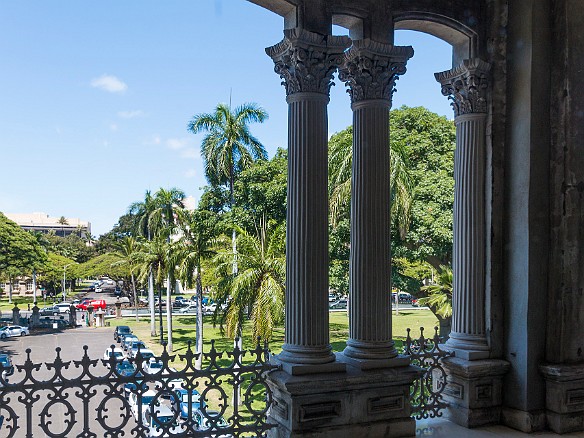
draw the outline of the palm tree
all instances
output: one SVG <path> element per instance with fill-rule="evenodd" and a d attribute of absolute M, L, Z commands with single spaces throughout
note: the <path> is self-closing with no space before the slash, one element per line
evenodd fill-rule
<path fill-rule="evenodd" d="M 140 241 L 139 249 L 135 256 L 140 280 L 143 281 L 151 279 L 153 287 L 158 289 L 159 309 L 160 339 L 162 344 L 164 339 L 163 334 L 162 311 L 162 289 L 164 282 L 169 277 L 169 263 L 170 259 L 169 254 L 173 253 L 170 248 L 172 244 L 163 236 L 156 236 L 149 240 Z M 168 313 L 172 309 L 167 309 Z M 152 299 L 152 308 L 154 303 Z"/>
<path fill-rule="evenodd" d="M 177 218 L 178 212 L 184 209 L 184 202 L 185 196 L 184 192 L 176 188 L 166 189 L 161 188 L 155 193 L 154 200 L 155 207 L 149 216 L 149 222 L 153 231 L 155 236 L 165 238 L 170 244 L 170 239 L 177 228 Z M 172 303 L 171 296 L 175 280 L 175 268 L 177 261 L 175 260 L 174 245 L 167 246 L 167 292 L 166 296 L 167 306 L 167 344 L 169 352 L 173 352 L 172 333 Z"/>
<path fill-rule="evenodd" d="M 152 213 L 156 207 L 154 200 L 154 198 L 149 190 L 146 191 L 144 201 L 131 204 L 128 210 L 129 214 L 134 216 L 136 220 L 135 225 L 135 231 L 138 235 L 147 238 L 149 242 L 152 238 L 152 228 L 150 218 Z M 150 313 L 151 329 L 151 336 L 156 336 L 155 312 L 154 303 L 154 284 L 152 271 L 148 275 L 148 296 Z"/>
<path fill-rule="evenodd" d="M 283 225 L 277 225 L 273 222 L 267 222 L 264 218 L 258 225 L 255 236 L 238 227 L 238 246 L 242 249 L 239 260 L 240 269 L 237 276 L 230 276 L 228 272 L 230 260 L 229 250 L 220 251 L 213 261 L 220 280 L 217 298 L 218 304 L 226 304 L 227 308 L 222 317 L 221 324 L 225 323 L 227 335 L 233 337 L 241 333 L 243 323 L 245 319 L 251 317 L 254 337 L 260 336 L 266 340 L 270 339 L 274 327 L 283 321 L 284 311 L 285 276 L 285 258 L 284 254 L 285 236 Z"/>
<path fill-rule="evenodd" d="M 120 260 L 115 264 L 127 264 L 130 268 L 132 288 L 136 313 L 136 321 L 138 321 L 138 297 L 136 292 L 135 273 L 137 261 L 137 257 L 139 250 L 139 242 L 136 238 L 129 236 L 131 237 L 124 237 L 120 244 L 119 251 L 113 254 Z"/>
<path fill-rule="evenodd" d="M 429 307 L 439 320 L 441 336 L 447 336 L 450 331 L 450 323 L 452 315 L 453 272 L 451 268 L 447 266 L 441 265 L 437 277 L 434 278 L 435 283 L 421 288 L 427 295 L 419 299 L 418 303 Z"/>
<path fill-rule="evenodd" d="M 335 135 L 329 143 L 329 189 L 331 220 L 332 224 L 336 225 L 343 211 L 346 211 L 350 201 L 351 189 L 352 157 L 352 126 Z M 405 145 L 398 142 L 390 142 L 391 153 L 390 158 L 390 170 L 391 184 L 390 188 L 391 216 L 399 231 L 401 239 L 405 238 L 410 224 L 414 185 L 409 170 L 409 161 Z"/>
<path fill-rule="evenodd" d="M 266 150 L 260 142 L 251 134 L 247 125 L 253 122 L 261 123 L 269 117 L 265 110 L 253 103 L 246 103 L 232 111 L 230 105 L 218 104 L 213 113 L 195 115 L 188 125 L 188 129 L 195 134 L 203 131 L 207 132 L 202 143 L 202 153 L 207 181 L 213 186 L 228 185 L 230 195 L 228 208 L 232 209 L 234 204 L 234 184 L 237 174 L 249 166 L 253 161 L 267 158 Z M 232 273 L 237 274 L 237 263 L 236 234 L 234 229 L 232 235 Z"/>
<path fill-rule="evenodd" d="M 178 216 L 182 237 L 179 244 L 179 275 L 187 288 L 196 287 L 197 306 L 196 325 L 196 336 L 195 340 L 196 350 L 199 354 L 196 365 L 199 370 L 202 365 L 203 333 L 203 321 L 202 304 L 203 296 L 202 273 L 202 260 L 211 258 L 214 254 L 216 217 L 211 211 L 192 211 L 182 210 Z"/>

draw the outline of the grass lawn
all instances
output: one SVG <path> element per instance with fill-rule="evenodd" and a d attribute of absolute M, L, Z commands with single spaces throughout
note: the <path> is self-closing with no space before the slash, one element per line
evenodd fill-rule
<path fill-rule="evenodd" d="M 429 310 L 403 310 L 398 315 L 392 314 L 394 340 L 396 340 L 397 348 L 401 350 L 408 326 L 412 329 L 412 337 L 419 337 L 419 327 L 426 327 L 425 335 L 433 335 L 433 326 L 437 325 L 437 320 Z M 189 341 L 194 344 L 195 316 L 173 316 L 173 354 L 176 355 L 172 361 L 173 366 L 179 370 L 184 368 L 184 364 L 178 356 L 185 353 Z M 142 340 L 158 355 L 162 353 L 163 348 L 159 341 L 159 335 L 151 338 L 149 318 L 141 318 L 137 323 L 134 316 L 121 319 L 110 319 L 111 326 L 122 325 L 129 325 L 135 334 Z M 345 343 L 348 336 L 348 317 L 346 312 L 332 312 L 330 316 L 330 340 L 334 351 L 342 351 L 345 347 Z M 227 352 L 233 350 L 233 340 L 225 337 L 221 332 L 219 327 L 213 326 L 211 317 L 204 317 L 204 351 L 208 352 L 211 348 L 211 340 L 215 339 L 215 348 L 219 351 Z M 276 329 L 269 344 L 271 352 L 275 354 L 280 353 L 284 338 L 284 331 L 282 327 Z M 251 338 L 251 324 L 245 324 L 243 334 L 243 349 L 252 349 L 255 345 L 255 340 Z M 216 408 L 220 404 L 219 392 L 215 391 L 209 394 L 208 404 Z M 223 367 L 229 366 L 231 361 L 225 353 L 222 359 L 217 362 Z M 228 383 L 224 382 L 222 386 L 227 396 L 231 398 L 232 388 Z M 226 419 L 233 413 L 230 401 L 225 415 Z M 256 403 L 258 408 L 262 403 L 262 394 L 258 393 Z M 159 329 L 159 323 L 157 318 L 156 325 L 157 334 Z M 205 386 L 205 379 L 200 379 L 200 384 Z M 166 332 L 166 318 L 164 317 L 163 324 Z"/>

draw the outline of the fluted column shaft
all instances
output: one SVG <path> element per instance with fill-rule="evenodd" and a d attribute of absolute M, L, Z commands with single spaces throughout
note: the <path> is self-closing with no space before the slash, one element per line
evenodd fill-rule
<path fill-rule="evenodd" d="M 327 138 L 328 124 L 327 108 L 332 77 L 343 58 L 343 52 L 350 43 L 347 37 L 326 37 L 299 29 L 285 30 L 285 37 L 282 42 L 266 50 L 275 62 L 275 70 L 284 80 L 289 108 L 288 125 L 288 188 L 287 201 L 285 342 L 278 358 L 282 363 L 303 366 L 311 366 L 325 364 L 336 361 L 330 345 L 328 302 L 328 186 Z"/>
<path fill-rule="evenodd" d="M 486 338 L 485 309 L 485 274 L 486 252 L 485 208 L 486 124 L 486 94 L 489 65 L 477 59 L 463 61 L 462 65 L 447 72 L 436 74 L 436 78 L 442 85 L 442 92 L 451 99 L 455 111 L 456 143 L 454 170 L 455 187 L 453 229 L 453 301 L 452 330 L 446 345 L 458 351 L 457 356 L 472 360 L 489 357 L 489 349 Z"/>
<path fill-rule="evenodd" d="M 392 338 L 391 316 L 390 235 L 390 181 L 389 112 L 390 102 L 386 100 L 366 100 L 353 104 L 353 148 L 351 200 L 351 246 L 350 269 L 350 336 L 344 353 L 349 356 L 360 358 L 379 358 L 383 359 L 397 355 Z"/>
<path fill-rule="evenodd" d="M 289 108 L 288 123 L 288 181 L 286 275 L 286 295 L 285 342 L 280 358 L 291 362 L 314 363 L 328 362 L 334 360 L 329 341 L 328 318 L 328 258 L 327 139 L 327 112 L 328 96 L 317 93 L 296 93 L 288 97 Z"/>
<path fill-rule="evenodd" d="M 391 312 L 390 173 L 389 116 L 392 95 L 398 75 L 405 73 L 406 62 L 413 54 L 412 47 L 398 47 L 367 40 L 357 40 L 345 56 L 345 62 L 338 76 L 346 83 L 352 101 L 353 117 L 353 138 L 351 210 L 350 300 L 349 305 L 350 335 L 343 353 L 348 360 L 365 367 L 377 367 L 404 365 L 404 361 L 395 361 L 397 354 L 392 337 Z"/>

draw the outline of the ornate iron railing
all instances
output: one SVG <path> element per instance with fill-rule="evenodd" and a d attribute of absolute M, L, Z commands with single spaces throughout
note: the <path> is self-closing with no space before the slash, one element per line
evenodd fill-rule
<path fill-rule="evenodd" d="M 53 438 L 139 436 L 197 437 L 262 436 L 273 426 L 267 422 L 267 412 L 272 402 L 272 395 L 265 380 L 268 372 L 276 367 L 268 362 L 268 347 L 258 342 L 255 349 L 247 351 L 238 349 L 225 353 L 217 351 L 213 342 L 210 352 L 203 354 L 204 369 L 196 369 L 195 365 L 199 355 L 193 352 L 190 343 L 185 354 L 179 354 L 181 369 L 172 368 L 172 363 L 176 356 L 168 353 L 165 347 L 161 356 L 148 360 L 140 353 L 130 361 L 129 371 L 124 371 L 112 354 L 108 360 L 89 358 L 87 345 L 80 360 L 64 361 L 61 357 L 61 349 L 56 347 L 56 357 L 52 362 L 32 363 L 30 349 L 26 350 L 27 358 L 23 365 L 15 365 L 16 371 L 8 378 L 0 364 L 0 437 L 32 437 L 45 436 Z M 154 371 L 155 364 L 146 372 L 144 366 L 153 362 L 162 363 L 162 368 Z M 240 388 L 229 395 L 231 388 Z"/>
<path fill-rule="evenodd" d="M 454 353 L 440 349 L 440 345 L 445 341 L 438 334 L 438 328 L 434 327 L 434 336 L 431 338 L 424 338 L 424 328 L 420 327 L 420 337 L 416 339 L 412 339 L 410 335 L 411 330 L 408 327 L 406 341 L 404 347 L 404 354 L 411 357 L 411 364 L 418 366 L 425 370 L 424 374 L 413 382 L 410 392 L 410 400 L 413 418 L 419 419 L 439 417 L 443 415 L 442 410 L 448 406 L 444 400 L 442 395 L 446 385 L 446 374 L 442 365 L 441 360 L 446 357 L 452 356 Z"/>

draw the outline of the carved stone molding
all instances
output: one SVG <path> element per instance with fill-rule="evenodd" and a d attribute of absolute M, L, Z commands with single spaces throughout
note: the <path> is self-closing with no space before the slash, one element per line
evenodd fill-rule
<path fill-rule="evenodd" d="M 413 56 L 413 48 L 409 46 L 397 46 L 376 42 L 368 39 L 354 41 L 352 46 L 345 54 L 345 61 L 339 72 L 339 79 L 346 84 L 352 103 L 367 100 L 381 99 L 390 101 L 395 90 L 395 82 L 400 74 L 405 74 L 407 60 Z"/>
<path fill-rule="evenodd" d="M 448 97 L 452 102 L 451 104 L 454 110 L 455 116 L 473 113 L 487 113 L 487 103 L 488 75 L 490 68 L 489 64 L 477 58 L 464 60 L 459 66 L 445 72 L 435 73 L 435 77 L 442 87 L 441 91 L 443 95 Z"/>
<path fill-rule="evenodd" d="M 282 84 L 286 89 L 287 96 L 301 92 L 314 92 L 328 95 L 332 84 L 333 75 L 344 58 L 343 53 L 350 44 L 350 39 L 345 36 L 324 36 L 298 28 L 284 30 L 284 39 L 276 45 L 266 48 L 266 52 L 273 60 L 275 64 L 274 70 L 283 80 Z"/>

